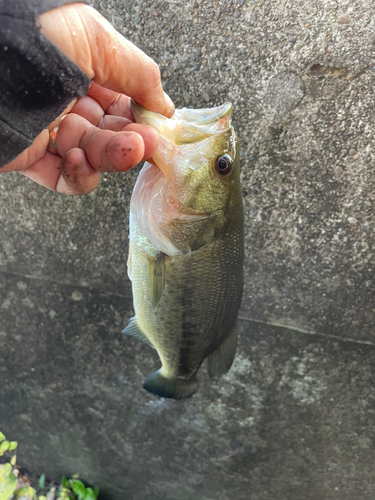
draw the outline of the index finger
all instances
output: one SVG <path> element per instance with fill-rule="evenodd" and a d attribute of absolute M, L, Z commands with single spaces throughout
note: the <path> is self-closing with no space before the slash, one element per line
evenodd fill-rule
<path fill-rule="evenodd" d="M 69 4 L 45 13 L 40 17 L 42 24 L 42 32 L 80 67 L 88 76 L 98 84 L 117 92 L 127 95 L 146 108 L 169 117 L 173 114 L 174 108 L 173 102 L 164 92 L 162 87 L 159 68 L 154 61 L 119 33 L 94 9 L 87 5 L 81 4 Z"/>

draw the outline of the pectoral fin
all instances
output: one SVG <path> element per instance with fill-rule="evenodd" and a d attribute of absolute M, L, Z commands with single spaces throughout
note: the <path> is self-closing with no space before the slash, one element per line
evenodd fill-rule
<path fill-rule="evenodd" d="M 215 236 L 215 229 L 222 226 L 222 219 L 223 215 L 220 211 L 209 215 L 194 216 L 188 215 L 182 215 L 161 225 L 161 230 L 168 238 L 172 243 L 174 247 L 184 255 L 197 250 L 212 242 Z"/>
<path fill-rule="evenodd" d="M 165 286 L 165 275 L 166 271 L 165 266 L 165 254 L 162 252 L 160 252 L 154 257 L 147 255 L 147 266 L 149 285 L 150 290 L 153 309 L 155 310 L 160 300 L 164 290 Z"/>
<path fill-rule="evenodd" d="M 210 377 L 218 377 L 223 375 L 228 372 L 233 362 L 237 345 L 238 335 L 238 329 L 237 324 L 232 328 L 229 334 L 220 346 L 213 352 L 207 357 L 207 365 L 208 373 Z"/>
<path fill-rule="evenodd" d="M 153 348 L 155 348 L 150 341 L 138 326 L 136 316 L 134 316 L 134 317 L 130 319 L 129 323 L 126 328 L 122 331 L 122 333 L 134 337 Z"/>
<path fill-rule="evenodd" d="M 176 237 L 178 234 L 181 238 L 180 243 L 181 248 L 192 252 L 198 250 L 208 244 L 213 240 L 215 234 L 211 217 L 206 217 L 198 218 L 197 217 L 190 223 L 183 219 L 177 219 L 171 223 L 174 228 Z"/>

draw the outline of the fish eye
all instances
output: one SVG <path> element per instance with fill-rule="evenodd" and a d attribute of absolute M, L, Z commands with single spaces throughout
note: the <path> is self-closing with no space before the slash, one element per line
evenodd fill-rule
<path fill-rule="evenodd" d="M 226 154 L 217 158 L 215 162 L 215 170 L 221 175 L 227 175 L 231 172 L 233 160 L 232 159 L 228 154 Z"/>

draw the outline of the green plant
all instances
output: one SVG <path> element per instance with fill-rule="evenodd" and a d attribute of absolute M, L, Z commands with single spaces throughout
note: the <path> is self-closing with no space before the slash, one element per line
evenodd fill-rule
<path fill-rule="evenodd" d="M 17 472 L 14 468 L 16 464 L 16 454 L 13 454 L 11 458 L 9 463 L 6 463 L 0 466 L 0 500 L 7 500 L 13 498 L 17 489 L 18 483 Z M 17 442 L 13 441 L 8 441 L 5 436 L 1 431 L 0 434 L 0 456 L 2 456 L 7 452 L 14 451 L 17 447 Z"/>
<path fill-rule="evenodd" d="M 19 469 L 16 463 L 16 455 L 15 453 L 10 456 L 9 462 L 0 465 L 0 500 L 97 500 L 99 493 L 99 487 L 86 487 L 76 474 L 70 479 L 64 476 L 62 477 L 60 486 L 51 485 L 46 487 L 46 481 L 44 473 L 40 476 L 37 490 L 31 487 L 28 479 L 19 475 Z M 17 441 L 8 441 L 3 433 L 0 431 L 0 457 L 17 449 Z"/>
<path fill-rule="evenodd" d="M 97 486 L 93 488 L 89 487 L 86 488 L 84 484 L 79 480 L 77 476 L 73 476 L 72 480 L 65 477 L 64 476 L 61 480 L 62 485 L 66 490 L 70 490 L 74 492 L 78 499 L 79 500 L 97 500 L 99 493 L 99 489 Z"/>

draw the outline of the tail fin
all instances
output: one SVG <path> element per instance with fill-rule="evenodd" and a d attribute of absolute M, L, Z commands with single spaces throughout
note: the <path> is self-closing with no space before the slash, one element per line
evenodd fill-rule
<path fill-rule="evenodd" d="M 169 379 L 163 376 L 160 369 L 145 380 L 143 388 L 155 395 L 167 398 L 172 398 L 177 400 L 182 399 L 189 398 L 197 391 L 198 385 L 197 377 L 189 380 L 181 379 Z"/>

